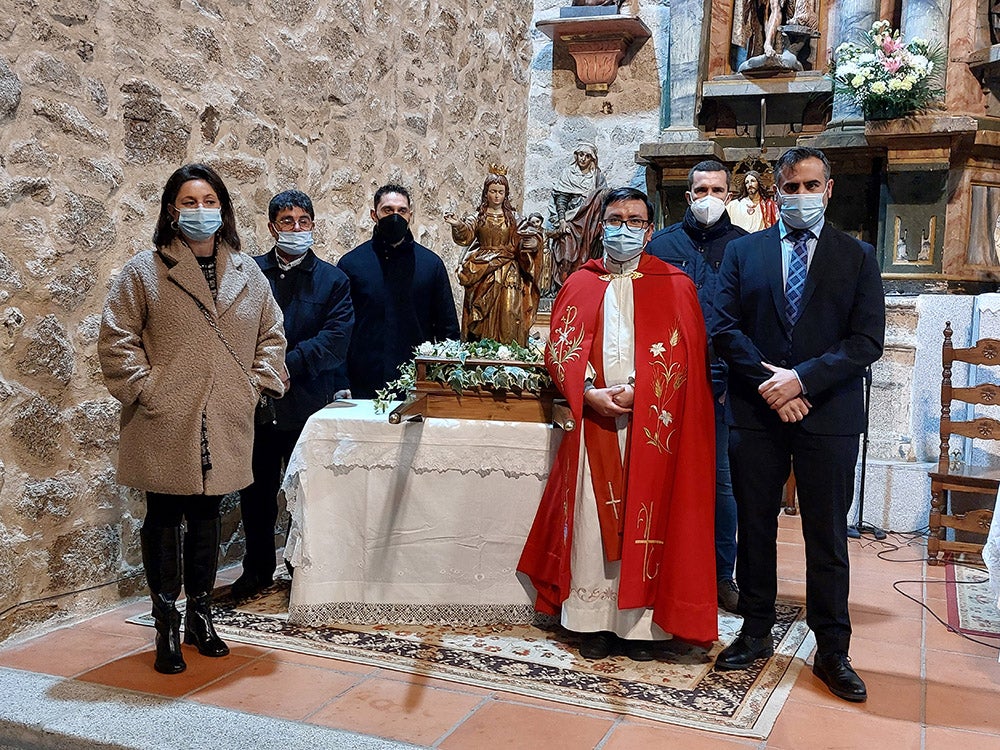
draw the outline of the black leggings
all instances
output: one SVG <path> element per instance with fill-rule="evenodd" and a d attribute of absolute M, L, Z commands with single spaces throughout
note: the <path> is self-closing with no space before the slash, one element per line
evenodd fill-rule
<path fill-rule="evenodd" d="M 213 520 L 220 517 L 220 509 L 223 496 L 219 495 L 176 495 L 147 492 L 147 504 L 144 525 L 163 527 L 175 527 L 181 525 L 182 518 L 189 520 Z"/>

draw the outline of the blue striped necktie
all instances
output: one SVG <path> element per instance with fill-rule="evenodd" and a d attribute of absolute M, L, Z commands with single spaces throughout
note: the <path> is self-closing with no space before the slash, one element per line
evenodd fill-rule
<path fill-rule="evenodd" d="M 787 233 L 786 238 L 792 241 L 793 247 L 789 260 L 785 294 L 786 298 L 786 314 L 790 324 L 795 325 L 801 312 L 800 308 L 808 269 L 808 239 L 812 238 L 812 232 L 807 229 L 797 229 Z"/>

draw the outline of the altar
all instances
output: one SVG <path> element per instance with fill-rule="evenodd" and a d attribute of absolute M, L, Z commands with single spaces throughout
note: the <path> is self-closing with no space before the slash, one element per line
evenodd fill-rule
<path fill-rule="evenodd" d="M 515 570 L 562 433 L 544 423 L 441 419 L 390 425 L 385 414 L 376 414 L 371 401 L 344 401 L 331 405 L 311 416 L 292 454 L 283 485 L 291 523 L 284 557 L 294 568 L 288 619 L 297 624 L 348 623 L 449 623 L 480 624 L 528 622 L 533 614 L 534 590 Z"/>

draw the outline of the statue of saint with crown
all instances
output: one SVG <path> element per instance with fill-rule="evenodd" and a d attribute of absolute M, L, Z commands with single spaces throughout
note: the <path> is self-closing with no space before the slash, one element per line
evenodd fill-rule
<path fill-rule="evenodd" d="M 529 224 L 516 216 L 510 201 L 510 192 L 505 168 L 494 164 L 489 167 L 477 212 L 460 219 L 450 213 L 444 214 L 445 221 L 451 226 L 454 242 L 468 248 L 457 269 L 459 282 L 465 290 L 462 319 L 462 339 L 468 341 L 491 339 L 503 343 L 515 343 L 525 346 L 538 309 L 540 294 L 538 282 L 542 267 L 544 254 L 543 239 Z"/>

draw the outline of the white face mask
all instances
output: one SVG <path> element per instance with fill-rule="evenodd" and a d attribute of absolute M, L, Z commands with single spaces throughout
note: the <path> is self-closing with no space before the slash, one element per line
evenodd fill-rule
<path fill-rule="evenodd" d="M 825 211 L 825 206 L 824 202 L 825 192 L 819 193 L 807 193 L 787 194 L 779 193 L 779 211 L 781 220 L 788 226 L 797 229 L 808 229 L 814 226 L 823 218 Z"/>
<path fill-rule="evenodd" d="M 287 255 L 297 257 L 305 253 L 313 244 L 313 231 L 291 232 L 279 231 L 276 245 L 281 251 Z"/>
<path fill-rule="evenodd" d="M 721 199 L 712 195 L 707 195 L 693 201 L 690 205 L 692 213 L 696 221 L 700 224 L 707 227 L 715 224 L 721 217 L 725 210 L 726 203 Z"/>
<path fill-rule="evenodd" d="M 624 223 L 619 227 L 605 226 L 603 236 L 603 248 L 608 257 L 619 263 L 624 263 L 637 257 L 642 251 L 645 245 L 646 229 L 631 229 Z"/>

